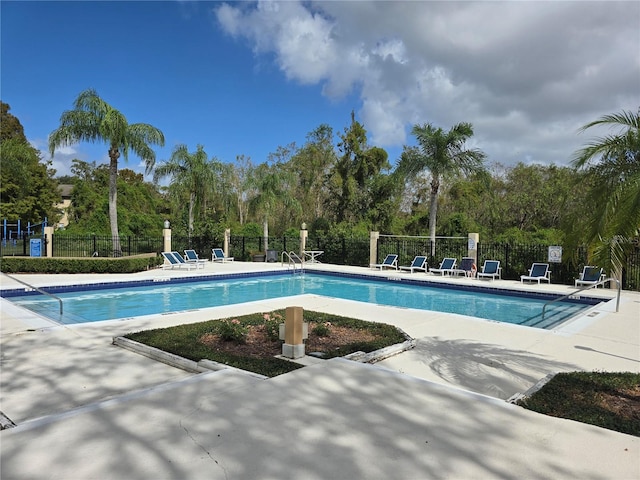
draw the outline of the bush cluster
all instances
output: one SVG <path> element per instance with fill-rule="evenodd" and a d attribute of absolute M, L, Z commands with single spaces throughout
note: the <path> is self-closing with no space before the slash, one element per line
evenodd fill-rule
<path fill-rule="evenodd" d="M 133 273 L 157 267 L 163 261 L 158 257 L 133 257 L 111 258 L 53 258 L 31 257 L 19 257 L 1 257 L 0 262 L 0 271 L 7 273 L 31 273 L 54 274 L 101 273 Z"/>
<path fill-rule="evenodd" d="M 218 332 L 222 340 L 227 341 L 232 341 L 239 344 L 242 344 L 246 343 L 246 339 L 248 334 L 249 328 L 241 323 L 238 319 L 233 319 L 231 320 L 227 319 L 220 322 L 218 326 Z"/>

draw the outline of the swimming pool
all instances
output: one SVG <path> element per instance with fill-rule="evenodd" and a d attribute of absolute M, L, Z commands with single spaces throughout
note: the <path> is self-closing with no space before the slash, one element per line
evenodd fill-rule
<path fill-rule="evenodd" d="M 137 316 L 190 310 L 305 294 L 313 294 L 397 307 L 453 313 L 496 321 L 550 329 L 601 300 L 584 298 L 554 303 L 548 307 L 543 320 L 541 316 L 543 305 L 555 296 L 541 295 L 531 299 L 532 294 L 502 291 L 498 294 L 479 288 L 461 289 L 443 285 L 414 281 L 392 281 L 381 279 L 368 279 L 363 276 L 306 273 L 302 275 L 281 274 L 277 275 L 228 276 L 223 279 L 211 277 L 204 281 L 148 282 L 140 286 L 133 282 L 113 288 L 102 286 L 49 287 L 44 289 L 63 299 L 64 315 L 60 317 L 57 304 L 52 298 L 30 292 L 27 296 L 24 291 L 2 292 L 2 297 L 10 297 L 11 301 L 60 323 L 69 324 L 128 318 Z"/>

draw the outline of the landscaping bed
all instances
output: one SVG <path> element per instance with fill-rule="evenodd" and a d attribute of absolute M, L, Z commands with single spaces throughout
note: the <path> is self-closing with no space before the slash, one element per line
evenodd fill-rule
<path fill-rule="evenodd" d="M 517 404 L 534 411 L 553 416 L 570 419 L 633 435 L 640 436 L 640 374 L 628 372 L 615 373 L 603 372 L 573 372 L 557 374 L 541 388 L 530 396 L 517 402 Z"/>
<path fill-rule="evenodd" d="M 301 365 L 276 357 L 282 353 L 282 342 L 279 338 L 279 325 L 284 322 L 284 310 L 274 312 L 253 314 L 241 317 L 210 321 L 131 333 L 124 337 L 194 361 L 207 359 L 271 377 L 300 368 Z M 303 320 L 309 324 L 305 349 L 307 354 L 314 354 L 323 358 L 341 357 L 356 352 L 370 352 L 403 342 L 409 339 L 404 333 L 391 325 L 365 321 L 317 312 L 305 311 Z"/>

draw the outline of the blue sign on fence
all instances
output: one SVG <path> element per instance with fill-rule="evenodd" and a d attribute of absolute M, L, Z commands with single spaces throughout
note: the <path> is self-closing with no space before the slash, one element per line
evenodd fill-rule
<path fill-rule="evenodd" d="M 30 239 L 30 256 L 33 257 L 41 257 L 42 255 L 42 239 Z"/>

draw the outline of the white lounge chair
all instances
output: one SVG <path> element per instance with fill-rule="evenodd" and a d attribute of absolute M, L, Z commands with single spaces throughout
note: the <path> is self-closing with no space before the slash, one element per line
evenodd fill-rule
<path fill-rule="evenodd" d="M 493 280 L 497 279 L 501 279 L 501 272 L 500 261 L 494 260 L 485 260 L 485 261 L 482 267 L 482 271 L 477 272 L 477 278 L 489 278 Z"/>
<path fill-rule="evenodd" d="M 192 264 L 187 264 L 182 257 L 178 252 L 161 252 L 162 256 L 164 257 L 165 261 L 162 266 L 163 270 L 170 268 L 171 269 L 176 268 L 180 268 L 184 265 L 186 265 L 188 270 L 191 268 Z"/>
<path fill-rule="evenodd" d="M 396 270 L 398 269 L 398 254 L 388 254 L 385 258 L 383 262 L 379 264 L 371 264 L 370 267 L 373 268 L 377 268 L 381 270 L 385 268 L 392 268 Z"/>
<path fill-rule="evenodd" d="M 439 274 L 443 276 L 446 274 L 452 275 L 456 268 L 457 260 L 454 258 L 450 258 L 448 257 L 443 259 L 438 268 L 431 268 L 430 271 L 435 274 Z"/>
<path fill-rule="evenodd" d="M 189 271 L 193 265 L 196 269 L 200 266 L 199 265 L 188 262 L 185 259 L 180 253 L 176 251 L 171 252 L 177 261 L 179 265 L 184 266 L 186 266 Z"/>
<path fill-rule="evenodd" d="M 234 261 L 234 257 L 226 257 L 222 248 L 212 248 L 212 261 L 217 262 L 227 262 Z"/>
<path fill-rule="evenodd" d="M 524 280 L 531 281 L 536 281 L 539 285 L 541 281 L 545 281 L 550 284 L 550 275 L 549 264 L 543 263 L 533 263 L 529 271 L 528 275 L 520 275 L 521 283 L 524 283 Z"/>
<path fill-rule="evenodd" d="M 426 272 L 427 266 L 427 256 L 415 256 L 411 264 L 407 266 L 400 266 L 399 269 L 404 271 L 408 271 L 412 273 L 417 270 L 418 271 L 422 271 Z"/>
<path fill-rule="evenodd" d="M 186 249 L 185 251 L 184 249 L 185 255 L 185 259 L 187 263 L 195 264 L 197 269 L 198 267 L 203 268 L 204 268 L 204 264 L 206 263 L 206 259 L 199 259 L 199 257 L 197 253 L 194 249 Z"/>
<path fill-rule="evenodd" d="M 589 285 L 595 286 L 599 281 L 603 280 L 605 276 L 602 268 L 593 266 L 584 266 L 583 270 L 580 275 L 578 279 L 575 280 L 575 287 Z"/>

